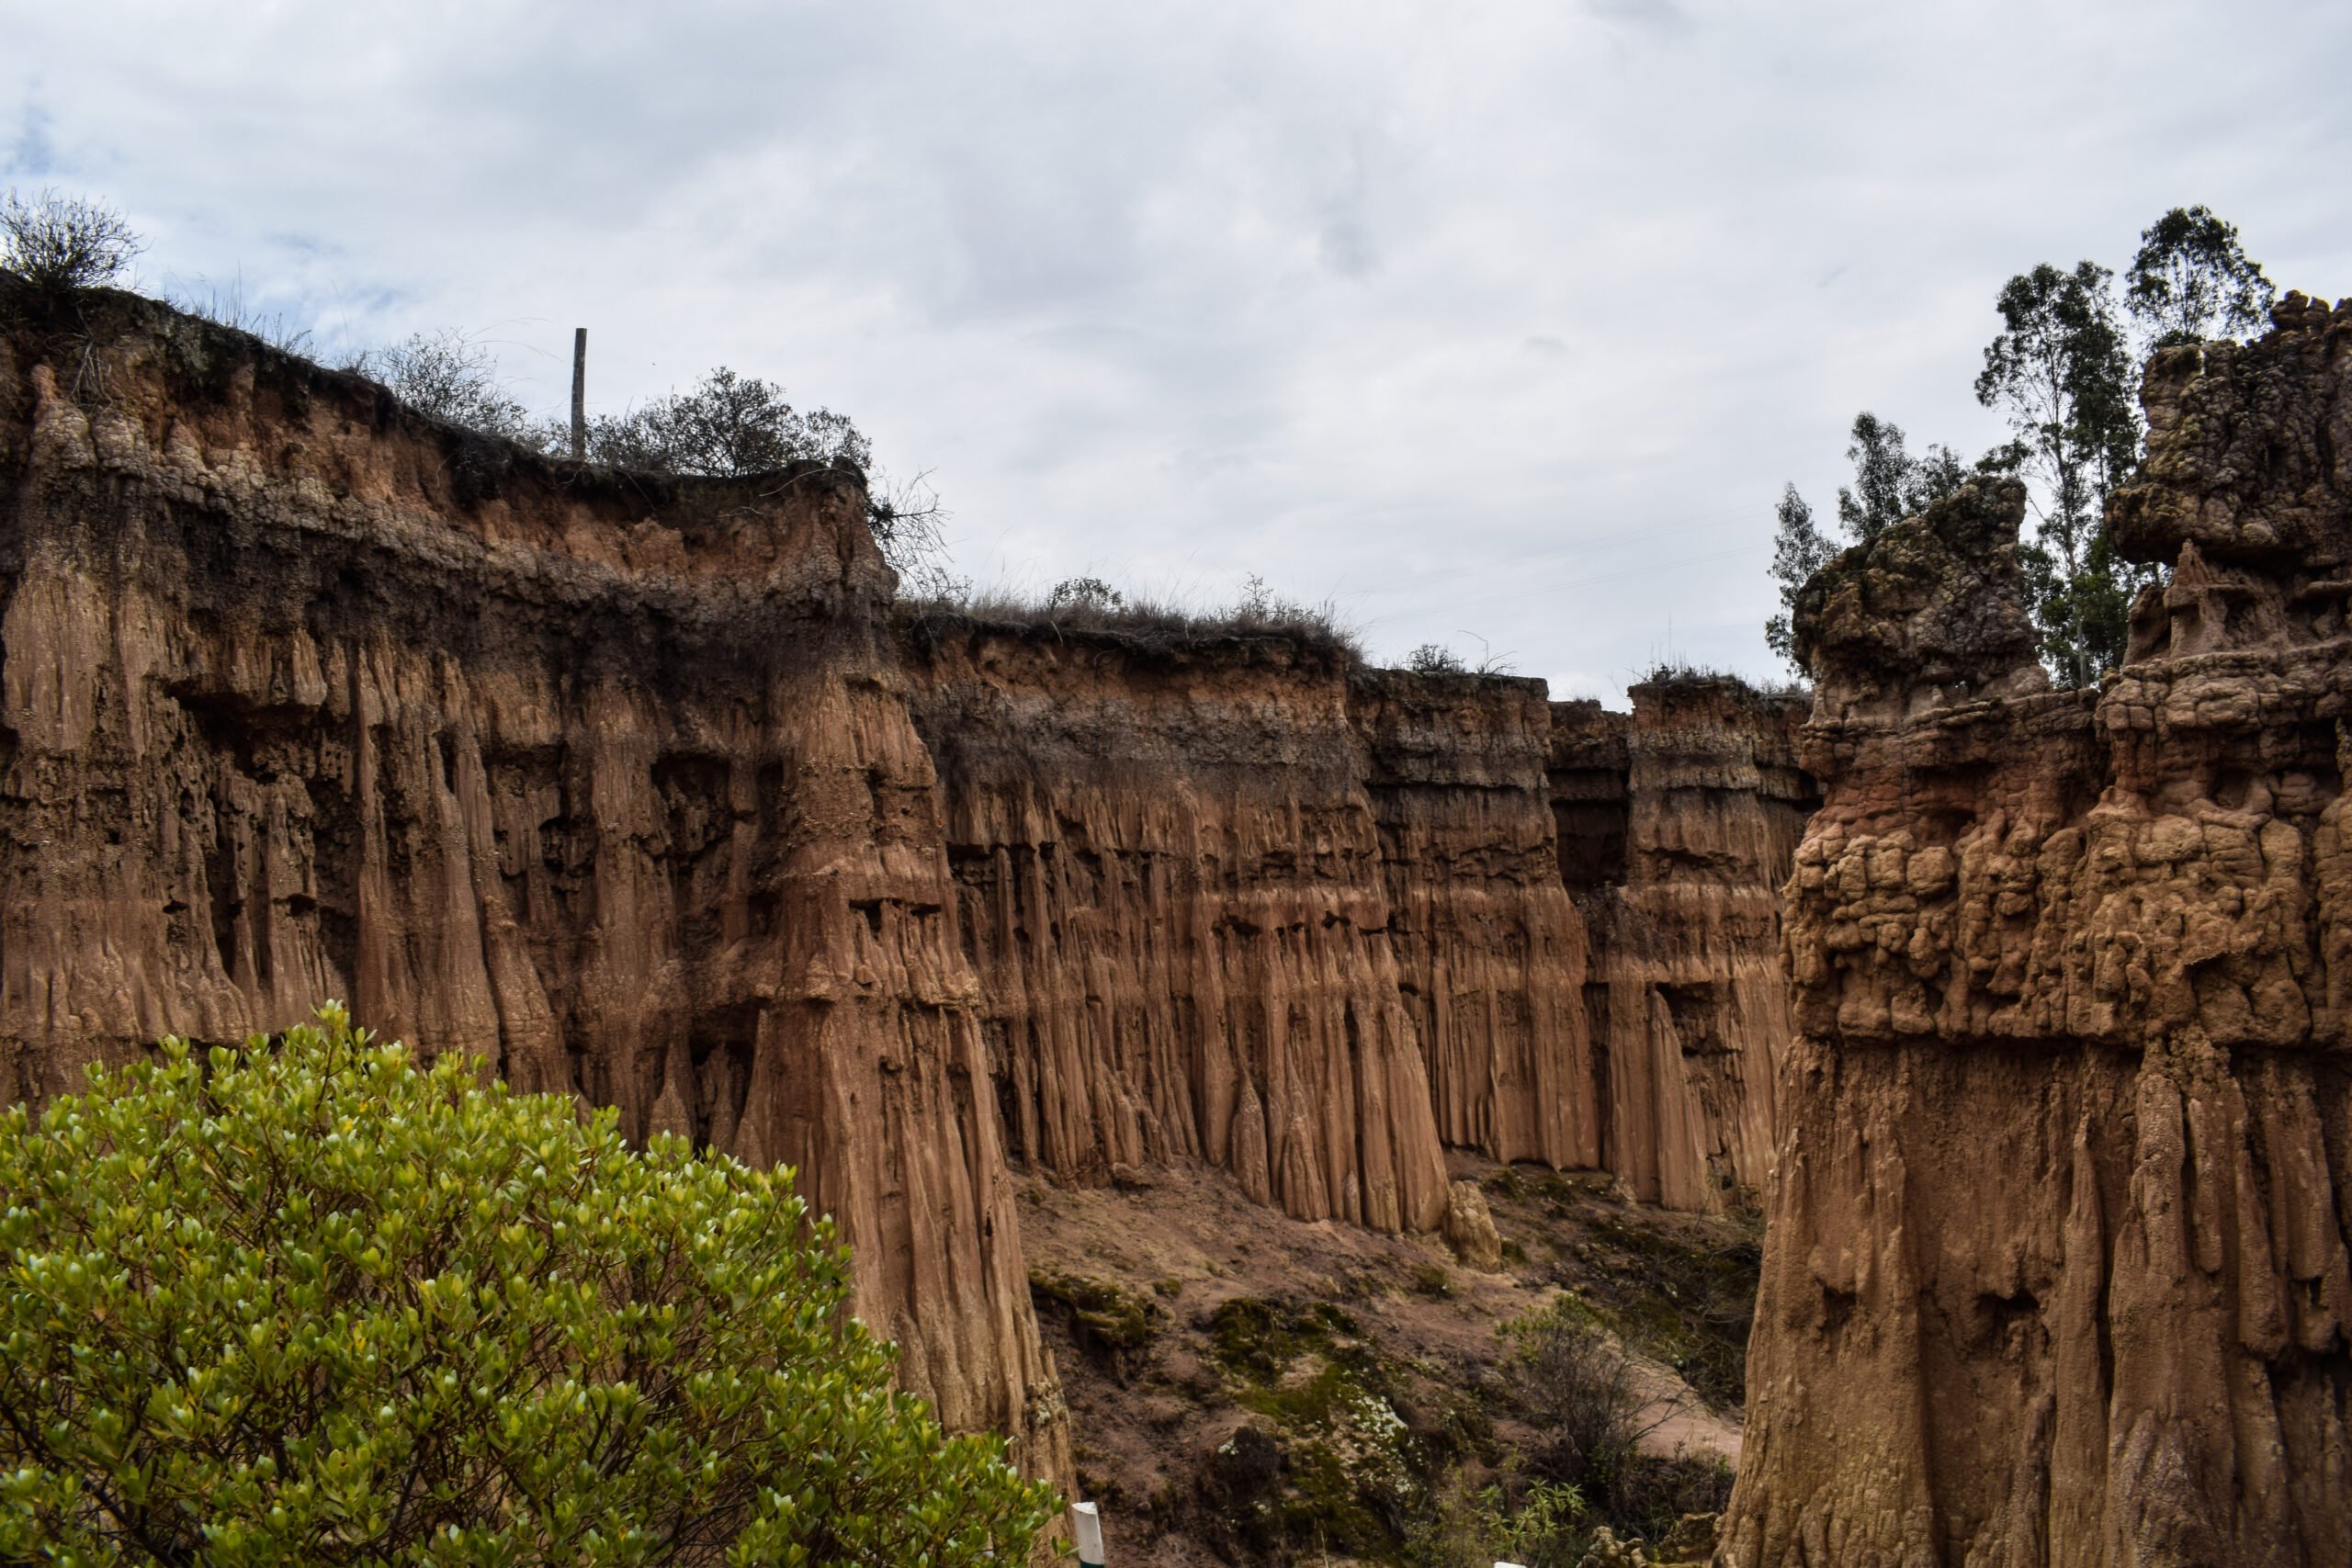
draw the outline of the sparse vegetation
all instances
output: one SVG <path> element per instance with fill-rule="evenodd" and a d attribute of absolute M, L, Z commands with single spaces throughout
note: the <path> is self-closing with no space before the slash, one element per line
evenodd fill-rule
<path fill-rule="evenodd" d="M 1719 1408 L 1736 1407 L 1744 1398 L 1746 1354 L 1761 1264 L 1762 1218 L 1751 1201 L 1740 1201 L 1723 1216 L 1704 1217 L 1645 1210 L 1606 1200 L 1577 1176 L 1553 1172 L 1527 1173 L 1507 1166 L 1486 1179 L 1487 1192 L 1508 1203 L 1538 1203 L 1544 1223 L 1566 1222 L 1558 1259 L 1548 1267 L 1555 1283 L 1576 1292 L 1581 1307 L 1641 1354 L 1672 1368 L 1703 1398 Z"/>
<path fill-rule="evenodd" d="M 610 1110 L 583 1118 L 570 1096 L 513 1096 L 454 1052 L 426 1065 L 363 1033 L 331 1005 L 309 1026 L 205 1052 L 175 1039 L 139 1066 L 89 1069 L 89 1092 L 58 1100 L 37 1121 L 19 1104 L 0 1120 L 0 1561 L 130 1564 L 826 1562 L 973 1564 L 1021 1561 L 1054 1507 L 1050 1490 L 1021 1480 L 994 1438 L 947 1438 L 919 1400 L 891 1391 L 893 1351 L 847 1314 L 848 1258 L 791 1190 L 789 1170 L 755 1170 L 664 1136 L 633 1151 Z"/>
<path fill-rule="evenodd" d="M 496 379 L 496 357 L 491 347 L 477 336 L 449 329 L 436 333 L 415 333 L 390 347 L 359 356 L 352 368 L 379 382 L 411 409 L 447 423 L 544 450 L 549 439 L 522 403 L 507 393 Z"/>
<path fill-rule="evenodd" d="M 1529 1458 L 1529 1469 L 1541 1480 L 1575 1488 L 1589 1503 L 1596 1523 L 1650 1542 L 1661 1541 L 1690 1515 L 1719 1513 L 1729 1497 L 1730 1469 L 1713 1455 L 1645 1453 L 1640 1446 L 1656 1424 L 1645 1421 L 1627 1354 L 1593 1309 L 1566 1292 L 1549 1307 L 1504 1326 L 1513 1344 L 1510 1382 L 1539 1439 Z"/>
<path fill-rule="evenodd" d="M 1577 1249 L 1579 1285 L 1597 1312 L 1636 1349 L 1675 1369 L 1702 1397 L 1720 1406 L 1736 1405 L 1744 1396 L 1746 1355 L 1761 1260 L 1760 1219 L 1743 1212 L 1709 1226 L 1705 1241 L 1687 1233 L 1684 1223 L 1662 1215 L 1645 1222 L 1611 1213 L 1597 1216 Z"/>
<path fill-rule="evenodd" d="M 1069 1314 L 1074 1337 L 1081 1348 L 1115 1352 L 1135 1350 L 1148 1343 L 1160 1311 L 1157 1303 L 1114 1280 L 1080 1276 L 1042 1268 L 1030 1270 L 1029 1282 L 1033 1297 L 1040 1305 L 1060 1308 Z"/>
<path fill-rule="evenodd" d="M 1413 649 L 1407 656 L 1406 668 L 1417 674 L 1459 674 L 1466 672 L 1467 668 L 1463 660 L 1449 648 L 1436 643 L 1424 643 Z"/>
<path fill-rule="evenodd" d="M 1042 596 L 1002 589 L 975 592 L 968 584 L 948 583 L 929 593 L 901 594 L 899 612 L 918 644 L 939 643 L 964 631 L 981 629 L 1054 637 L 1097 636 L 1148 653 L 1169 654 L 1226 641 L 1261 639 L 1287 642 L 1351 662 L 1361 661 L 1363 651 L 1354 631 L 1329 604 L 1311 606 L 1282 597 L 1255 574 L 1246 580 L 1241 596 L 1230 605 L 1204 607 L 1114 588 L 1096 578 L 1067 579 Z"/>
<path fill-rule="evenodd" d="M 53 294 L 114 283 L 145 246 L 119 211 L 102 201 L 46 189 L 28 200 L 12 187 L 0 199 L 0 270 L 14 274 L 42 292 Z"/>
<path fill-rule="evenodd" d="M 208 286 L 201 294 L 191 291 L 172 294 L 165 299 L 173 308 L 215 324 L 252 335 L 282 354 L 311 358 L 311 330 L 292 323 L 283 313 L 266 313 L 245 303 L 241 277 L 224 289 Z M 362 355 L 343 367 L 358 371 L 365 360 Z"/>
<path fill-rule="evenodd" d="M 1211 1470 L 1212 1492 L 1221 1497 L 1220 1525 L 1234 1543 L 1251 1551 L 1285 1556 L 1312 1549 L 1394 1562 L 1430 1458 L 1393 1404 L 1394 1375 L 1352 1316 L 1331 1303 L 1267 1301 L 1242 1297 L 1221 1304 L 1209 1318 L 1212 1353 L 1232 1381 L 1235 1402 L 1261 1418 L 1220 1450 Z"/>

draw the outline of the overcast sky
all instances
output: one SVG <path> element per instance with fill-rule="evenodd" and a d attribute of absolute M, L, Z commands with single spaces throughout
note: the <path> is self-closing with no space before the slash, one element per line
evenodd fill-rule
<path fill-rule="evenodd" d="M 0 180 L 102 194 L 150 237 L 143 288 L 241 290 L 245 306 L 311 326 L 324 355 L 449 326 L 494 342 L 515 395 L 551 412 L 566 401 L 571 327 L 591 328 L 591 408 L 613 411 L 727 363 L 854 417 L 892 471 L 928 470 L 948 506 L 957 569 L 982 583 L 1042 586 L 1076 572 L 1205 603 L 1230 600 L 1251 572 L 1290 598 L 1333 601 L 1383 660 L 1430 639 L 1548 678 L 1556 694 L 1608 696 L 1667 657 L 1765 675 L 1771 506 L 1786 479 L 1829 509 L 1851 415 L 1863 406 L 1973 455 L 2000 434 L 1971 391 L 2002 280 L 2038 261 L 2128 263 L 2140 229 L 2170 205 L 2204 202 L 2231 219 L 2281 287 L 2352 293 L 2352 5 L 1728 3 L 1696 0 L 1563 0 L 1556 4 L 737 4 L 202 5 L 0 0 Z"/>

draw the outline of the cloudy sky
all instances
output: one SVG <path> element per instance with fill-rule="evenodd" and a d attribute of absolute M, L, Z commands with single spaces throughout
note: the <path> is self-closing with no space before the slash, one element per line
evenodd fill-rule
<path fill-rule="evenodd" d="M 103 194 L 150 236 L 143 288 L 240 294 L 246 309 L 310 327 L 325 355 L 447 326 L 482 334 L 518 398 L 552 412 L 566 400 L 571 328 L 591 328 L 591 406 L 614 410 L 727 363 L 855 417 L 894 471 L 928 470 L 950 508 L 956 568 L 982 584 L 1040 587 L 1076 572 L 1205 604 L 1231 599 L 1252 572 L 1290 598 L 1333 602 L 1382 658 L 1434 639 L 1550 679 L 1556 694 L 1609 695 L 1661 658 L 1771 674 L 1762 638 L 1773 500 L 1791 479 L 1826 510 L 1842 471 L 1845 426 L 1862 406 L 1973 454 L 2000 434 L 1971 392 L 1999 284 L 2037 261 L 2127 263 L 2140 229 L 2168 206 L 2203 201 L 2231 219 L 2281 286 L 2352 292 L 2352 7 L 2338 4 L 1558 0 L 1552 4 L 741 4 L 207 5 L 0 0 L 0 181 Z"/>

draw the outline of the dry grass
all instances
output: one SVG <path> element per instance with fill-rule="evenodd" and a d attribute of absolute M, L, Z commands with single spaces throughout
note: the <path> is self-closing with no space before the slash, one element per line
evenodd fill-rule
<path fill-rule="evenodd" d="M 1310 606 L 1283 598 L 1253 576 L 1236 603 L 1217 607 L 1136 592 L 1056 592 L 1001 587 L 977 591 L 962 584 L 899 600 L 897 614 L 919 640 L 941 639 L 963 630 L 989 630 L 1029 636 L 1102 638 L 1153 653 L 1188 651 L 1223 643 L 1255 640 L 1283 641 L 1354 664 L 1364 661 L 1364 650 L 1356 632 L 1329 603 Z"/>

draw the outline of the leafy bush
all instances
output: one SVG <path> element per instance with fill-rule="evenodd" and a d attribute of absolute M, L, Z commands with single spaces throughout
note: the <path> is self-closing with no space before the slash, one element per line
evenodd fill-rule
<path fill-rule="evenodd" d="M 1584 1499 L 1576 1487 L 1542 1481 L 1522 1483 L 1515 1477 L 1474 1489 L 1458 1472 L 1416 1522 L 1408 1539 L 1404 1560 L 1415 1568 L 1454 1568 L 1504 1560 L 1529 1568 L 1588 1568 L 1588 1554 L 1597 1534 Z"/>
<path fill-rule="evenodd" d="M 0 200 L 0 271 L 14 273 L 44 292 L 59 292 L 113 282 L 145 246 L 118 210 L 96 199 L 70 197 L 48 188 L 28 202 L 12 188 Z"/>
<path fill-rule="evenodd" d="M 569 1098 L 514 1096 L 453 1056 L 425 1065 L 356 1031 L 333 1004 L 311 1025 L 208 1053 L 170 1039 L 156 1059 L 119 1071 L 93 1069 L 88 1094 L 0 1116 L 0 1560 L 93 1563 L 968 1563 L 1020 1561 L 1049 1514 L 1050 1494 L 1012 1471 L 996 1438 L 946 1438 L 918 1400 L 889 1390 L 893 1352 L 845 1314 L 847 1257 L 791 1191 L 789 1171 L 757 1171 L 662 1137 L 642 1153 L 625 1147 L 611 1111 L 582 1120 Z"/>

